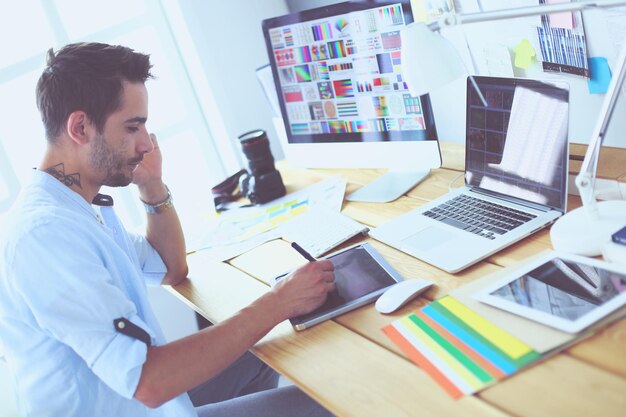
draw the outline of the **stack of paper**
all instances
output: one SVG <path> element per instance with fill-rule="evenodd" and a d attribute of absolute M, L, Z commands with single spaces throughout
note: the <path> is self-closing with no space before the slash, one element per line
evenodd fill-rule
<path fill-rule="evenodd" d="M 446 296 L 432 303 L 411 315 L 395 321 L 382 329 L 386 335 L 412 360 L 427 372 L 454 398 L 474 393 L 513 373 L 542 356 L 528 345 L 467 307 L 451 296 Z"/>
<path fill-rule="evenodd" d="M 321 207 L 338 212 L 341 210 L 347 180 L 334 176 L 264 204 L 251 207 L 240 208 L 229 210 L 218 215 L 209 225 L 197 227 L 194 232 L 186 236 L 188 252 L 193 252 L 199 250 L 205 250 L 205 254 L 212 259 L 223 261 L 235 257 L 264 243 L 282 236 L 281 226 L 307 211 Z"/>

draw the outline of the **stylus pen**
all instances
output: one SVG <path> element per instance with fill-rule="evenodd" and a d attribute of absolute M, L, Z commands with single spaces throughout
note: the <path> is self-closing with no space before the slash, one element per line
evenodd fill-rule
<path fill-rule="evenodd" d="M 316 262 L 316 259 L 304 249 L 299 245 L 295 242 L 291 242 L 291 246 L 305 258 L 310 262 Z"/>

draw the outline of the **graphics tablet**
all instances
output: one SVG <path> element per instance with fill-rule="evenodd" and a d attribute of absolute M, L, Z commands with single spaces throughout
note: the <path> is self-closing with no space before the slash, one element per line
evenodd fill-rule
<path fill-rule="evenodd" d="M 488 286 L 474 294 L 474 298 L 480 301 L 569 333 L 577 333 L 620 308 L 626 304 L 626 268 L 622 265 L 608 263 L 585 257 L 549 252 L 503 279 Z"/>
<path fill-rule="evenodd" d="M 308 314 L 290 319 L 291 323 L 296 330 L 302 330 L 373 301 L 390 286 L 405 279 L 369 244 L 365 243 L 350 247 L 325 257 L 333 262 L 335 268 L 336 290 L 329 294 L 327 301 L 319 308 Z M 274 283 L 288 274 L 283 274 L 273 279 Z"/>

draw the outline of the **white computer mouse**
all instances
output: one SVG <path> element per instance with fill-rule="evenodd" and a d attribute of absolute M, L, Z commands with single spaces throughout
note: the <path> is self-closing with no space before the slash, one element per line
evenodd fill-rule
<path fill-rule="evenodd" d="M 375 304 L 376 310 L 383 314 L 387 314 L 391 313 L 399 308 L 415 297 L 429 288 L 433 285 L 433 281 L 422 279 L 411 279 L 398 282 L 386 290 L 378 299 Z"/>

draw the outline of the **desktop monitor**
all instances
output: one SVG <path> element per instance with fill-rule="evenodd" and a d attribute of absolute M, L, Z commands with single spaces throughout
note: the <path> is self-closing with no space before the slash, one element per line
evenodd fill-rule
<path fill-rule="evenodd" d="M 428 95 L 412 97 L 402 75 L 400 30 L 413 20 L 409 1 L 390 3 L 362 2 L 346 2 L 263 20 L 263 30 L 282 117 L 285 134 L 281 141 L 287 160 L 294 166 L 316 168 L 392 168 L 392 172 L 375 183 L 383 189 L 370 188 L 361 201 L 390 201 L 410 189 L 433 168 L 441 166 L 441 160 L 434 118 Z"/>

